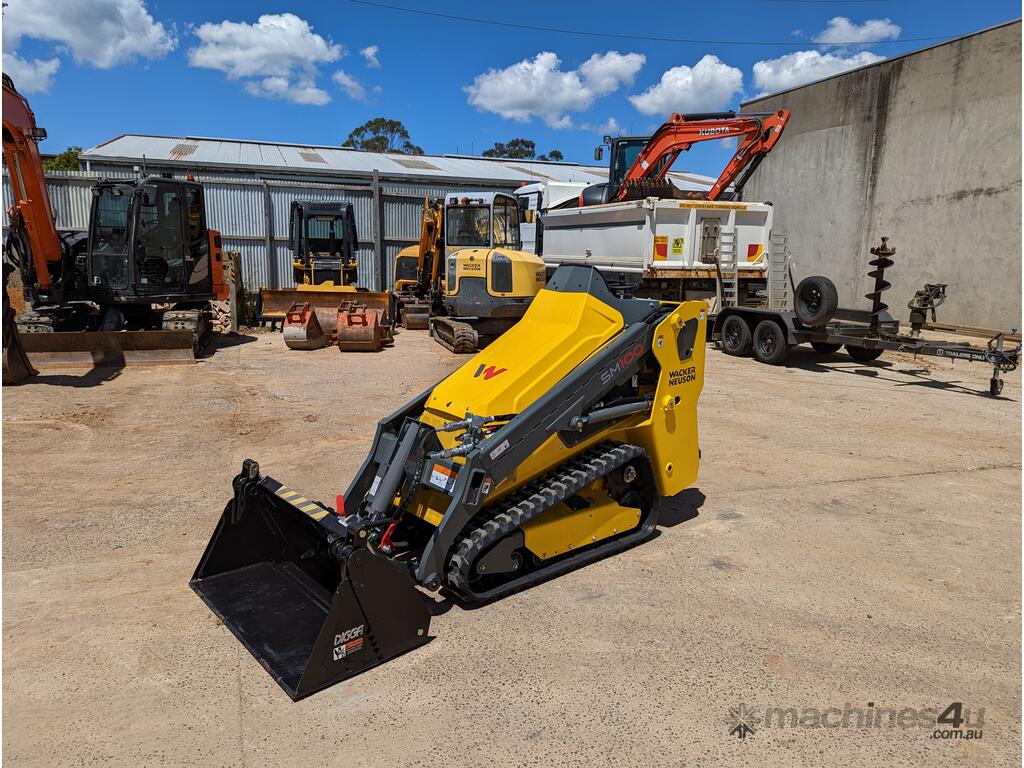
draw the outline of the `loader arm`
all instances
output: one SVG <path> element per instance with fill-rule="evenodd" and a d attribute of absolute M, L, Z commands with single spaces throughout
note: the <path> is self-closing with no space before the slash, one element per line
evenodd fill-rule
<path fill-rule="evenodd" d="M 779 139 L 789 118 L 789 110 L 781 109 L 774 113 L 744 114 L 738 115 L 732 112 L 692 114 L 686 115 L 675 113 L 658 129 L 638 155 L 610 199 L 617 201 L 625 199 L 630 183 L 643 179 L 662 179 L 681 153 L 699 142 L 732 138 L 738 138 L 737 150 L 706 195 L 707 200 L 717 200 L 731 183 L 738 194 L 747 179 L 764 157 L 772 150 Z"/>
<path fill-rule="evenodd" d="M 22 264 L 22 274 L 30 267 L 34 286 L 46 293 L 52 284 L 49 265 L 61 261 L 63 253 L 62 243 L 55 223 L 37 142 L 46 137 L 46 131 L 36 125 L 34 114 L 25 98 L 16 90 L 10 77 L 5 74 L 3 78 L 3 151 L 11 178 L 14 201 L 8 211 L 12 231 L 10 237 L 29 253 L 18 253 L 21 258 L 30 260 L 30 264 Z"/>

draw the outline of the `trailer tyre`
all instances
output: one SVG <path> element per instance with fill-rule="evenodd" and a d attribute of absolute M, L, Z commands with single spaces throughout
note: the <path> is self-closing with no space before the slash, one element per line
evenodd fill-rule
<path fill-rule="evenodd" d="M 750 353 L 752 346 L 752 335 L 748 324 L 739 315 L 730 315 L 723 321 L 721 335 L 722 348 L 725 353 L 732 356 L 744 356 Z"/>
<path fill-rule="evenodd" d="M 822 354 L 832 354 L 840 350 L 842 346 L 841 344 L 824 342 L 811 342 L 810 345 L 816 351 Z"/>
<path fill-rule="evenodd" d="M 794 310 L 801 323 L 809 327 L 819 327 L 824 325 L 832 318 L 838 306 L 838 294 L 835 285 L 829 278 L 822 276 L 810 276 L 800 281 L 795 290 L 794 301 Z"/>
<path fill-rule="evenodd" d="M 759 322 L 754 331 L 753 338 L 753 349 L 755 358 L 760 362 L 773 365 L 778 365 L 785 361 L 791 349 L 782 326 L 772 320 L 765 319 Z"/>
<path fill-rule="evenodd" d="M 846 345 L 846 350 L 852 359 L 858 362 L 865 363 L 870 362 L 881 356 L 883 350 L 876 348 L 869 348 Z"/>

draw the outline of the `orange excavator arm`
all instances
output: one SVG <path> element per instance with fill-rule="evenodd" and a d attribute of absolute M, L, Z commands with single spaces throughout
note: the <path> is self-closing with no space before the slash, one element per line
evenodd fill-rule
<path fill-rule="evenodd" d="M 13 232 L 23 228 L 33 264 L 36 285 L 45 290 L 51 283 L 49 263 L 60 262 L 62 255 L 62 244 L 55 224 L 37 142 L 46 137 L 46 132 L 37 126 L 34 115 L 27 101 L 15 88 L 10 78 L 4 74 L 3 81 L 2 120 L 3 128 L 3 149 L 11 182 L 14 201 L 8 211 L 8 216 Z"/>
<path fill-rule="evenodd" d="M 789 110 L 781 109 L 774 113 L 738 114 L 732 112 L 682 115 L 677 113 L 672 115 L 651 138 L 630 167 L 618 189 L 612 195 L 611 200 L 625 200 L 630 183 L 643 179 L 662 179 L 681 152 L 689 150 L 694 143 L 737 137 L 738 147 L 732 158 L 706 195 L 707 200 L 717 200 L 731 183 L 740 188 L 759 163 L 773 148 L 781 136 L 789 117 Z"/>

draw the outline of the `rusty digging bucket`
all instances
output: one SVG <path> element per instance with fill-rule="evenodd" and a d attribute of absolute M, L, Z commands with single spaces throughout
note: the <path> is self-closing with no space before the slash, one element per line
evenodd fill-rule
<path fill-rule="evenodd" d="M 401 307 L 401 323 L 402 327 L 408 330 L 429 330 L 430 306 L 427 302 L 419 301 L 405 301 Z"/>
<path fill-rule="evenodd" d="M 329 322 L 331 317 L 335 319 L 331 324 L 336 323 L 337 313 L 325 309 L 317 310 L 308 302 L 300 303 L 293 304 L 286 313 L 283 328 L 283 336 L 287 347 L 291 349 L 308 350 L 324 348 L 329 342 L 328 334 L 324 330 L 319 318 L 320 314 L 325 314 Z"/>
<path fill-rule="evenodd" d="M 337 345 L 341 351 L 366 351 L 379 352 L 386 346 L 393 344 L 394 338 L 388 303 L 389 294 L 376 294 L 386 299 L 382 307 L 379 303 L 372 304 L 363 302 L 361 295 L 358 300 L 343 302 L 337 312 Z"/>

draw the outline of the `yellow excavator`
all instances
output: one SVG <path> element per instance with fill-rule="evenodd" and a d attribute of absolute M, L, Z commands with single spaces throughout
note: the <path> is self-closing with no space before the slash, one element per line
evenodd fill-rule
<path fill-rule="evenodd" d="M 563 265 L 533 300 L 520 321 L 459 369 L 380 422 L 366 458 L 332 507 L 272 478 L 249 458 L 233 481 L 233 493 L 191 580 L 192 588 L 293 699 L 299 699 L 429 642 L 430 591 L 440 591 L 462 603 L 489 603 L 645 541 L 656 532 L 659 498 L 676 495 L 696 480 L 699 461 L 697 403 L 703 384 L 707 306 L 701 301 L 674 303 L 614 296 L 597 269 Z"/>
<path fill-rule="evenodd" d="M 398 252 L 394 267 L 394 294 L 400 321 L 406 328 L 429 328 L 434 339 L 454 353 L 471 353 L 485 346 L 506 331 L 520 319 L 545 282 L 546 270 L 544 263 L 537 255 L 520 250 L 520 209 L 515 197 L 504 193 L 472 192 L 450 194 L 443 202 L 426 200 L 423 209 L 420 243 Z"/>

